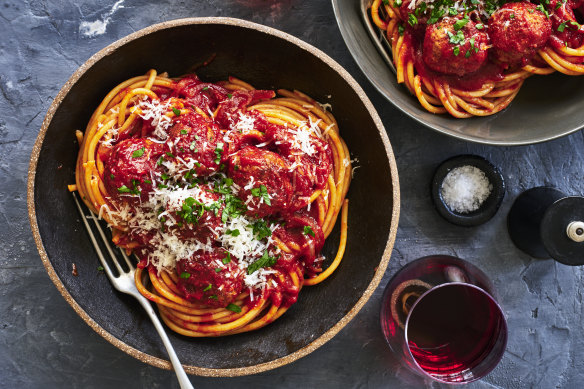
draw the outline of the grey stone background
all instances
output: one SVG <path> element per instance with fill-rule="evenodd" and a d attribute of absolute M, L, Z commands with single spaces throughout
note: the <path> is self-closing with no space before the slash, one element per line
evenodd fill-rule
<path fill-rule="evenodd" d="M 29 0 L 1 0 L 0 5 L 0 323 L 0 388 L 178 388 L 173 373 L 142 364 L 115 348 L 92 331 L 66 303 L 47 276 L 34 244 L 27 219 L 26 184 L 30 153 L 45 114 L 54 96 L 76 68 L 101 48 L 126 35 L 151 24 L 182 17 L 207 16 L 233 16 L 268 25 L 294 35 L 318 47 L 342 64 L 364 88 L 382 117 L 397 158 L 400 175 L 402 204 L 400 226 L 390 265 L 380 287 L 358 316 L 329 343 L 299 361 L 275 370 L 248 377 L 215 379 L 191 376 L 195 388 L 231 387 L 235 388 L 310 387 L 334 388 L 439 387 L 416 378 L 403 369 L 385 345 L 378 322 L 381 294 L 388 280 L 400 267 L 418 257 L 439 253 L 460 256 L 479 266 L 492 278 L 507 316 L 510 330 L 508 348 L 500 365 L 482 381 L 466 386 L 472 388 L 580 388 L 584 380 L 584 341 L 582 293 L 583 269 L 564 266 L 549 260 L 534 260 L 516 249 L 507 236 L 505 217 L 515 197 L 524 190 L 539 185 L 553 185 L 569 194 L 583 194 L 584 140 L 581 132 L 544 144 L 512 148 L 483 146 L 461 142 L 430 131 L 400 113 L 373 89 L 350 56 L 337 28 L 331 6 L 328 0 L 207 0 L 201 1 L 125 0 L 43 1 Z M 467 229 L 447 224 L 433 209 L 428 188 L 433 171 L 442 160 L 464 152 L 482 155 L 501 168 L 509 188 L 500 212 L 484 226 Z"/>

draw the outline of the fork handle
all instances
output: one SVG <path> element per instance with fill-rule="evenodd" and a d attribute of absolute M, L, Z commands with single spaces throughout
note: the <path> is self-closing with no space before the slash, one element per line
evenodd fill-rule
<path fill-rule="evenodd" d="M 172 365 L 175 371 L 181 389 L 194 389 L 176 354 L 172 345 L 165 331 L 152 306 L 148 300 L 144 298 L 138 298 L 138 300 L 146 311 L 153 323 L 158 333 L 161 338 L 169 356 Z"/>

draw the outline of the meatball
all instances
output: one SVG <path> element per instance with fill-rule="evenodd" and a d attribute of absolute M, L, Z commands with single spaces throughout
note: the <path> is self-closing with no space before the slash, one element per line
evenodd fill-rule
<path fill-rule="evenodd" d="M 233 154 L 228 161 L 228 174 L 241 189 L 238 196 L 246 202 L 248 209 L 247 214 L 254 217 L 263 217 L 284 212 L 289 208 L 293 187 L 288 163 L 278 154 L 252 146 L 248 146 Z"/>
<path fill-rule="evenodd" d="M 266 138 L 280 155 L 287 160 L 291 167 L 292 180 L 294 183 L 294 192 L 292 204 L 293 211 L 307 206 L 310 197 L 315 190 L 323 189 L 332 170 L 332 151 L 326 141 L 315 136 L 311 136 L 310 144 L 311 152 L 307 153 L 301 151 L 298 145 L 298 141 L 294 137 L 289 128 L 273 125 L 266 130 Z M 295 131 L 306 131 L 306 129 L 298 129 Z"/>
<path fill-rule="evenodd" d="M 195 173 L 188 176 L 195 176 L 208 175 L 218 170 L 222 158 L 224 143 L 221 139 L 221 132 L 217 125 L 198 114 L 194 113 L 179 116 L 175 122 L 169 133 L 169 139 L 167 143 L 170 152 L 163 158 L 170 160 L 178 158 L 193 166 Z M 183 163 L 179 159 L 178 163 Z"/>
<path fill-rule="evenodd" d="M 134 199 L 147 200 L 152 189 L 152 178 L 157 168 L 157 161 L 163 153 L 163 147 L 159 144 L 143 138 L 137 139 L 132 138 L 121 141 L 115 145 L 107 161 L 105 161 L 104 177 L 105 185 L 109 194 L 113 197 L 128 201 Z"/>
<path fill-rule="evenodd" d="M 525 64 L 534 54 L 539 49 L 545 46 L 551 34 L 551 22 L 534 4 L 527 2 L 518 2 L 514 3 L 508 3 L 504 5 L 494 13 L 489 20 L 489 34 L 495 53 L 497 59 L 503 62 L 520 65 Z"/>
<path fill-rule="evenodd" d="M 193 239 L 204 243 L 218 235 L 217 230 L 222 226 L 222 212 L 225 206 L 221 201 L 221 197 L 216 193 L 208 185 L 198 186 L 188 189 L 180 189 L 175 191 L 166 205 L 165 209 L 166 213 L 161 213 L 158 217 L 167 229 L 178 236 L 183 240 L 189 240 Z"/>
<path fill-rule="evenodd" d="M 197 251 L 191 257 L 180 260 L 177 264 L 176 269 L 179 276 L 178 288 L 182 291 L 186 299 L 190 301 L 198 301 L 212 307 L 224 307 L 233 302 L 241 292 L 243 288 L 243 284 L 244 272 L 238 267 L 237 259 L 233 257 L 226 251 L 222 249 L 217 249 L 212 252 Z"/>
<path fill-rule="evenodd" d="M 435 71 L 451 75 L 462 76 L 477 71 L 487 61 L 488 55 L 487 51 L 489 39 L 486 33 L 482 30 L 477 29 L 477 24 L 471 20 L 456 18 L 446 18 L 439 22 L 428 26 L 425 33 L 423 44 L 423 57 L 424 61 L 429 68 Z"/>

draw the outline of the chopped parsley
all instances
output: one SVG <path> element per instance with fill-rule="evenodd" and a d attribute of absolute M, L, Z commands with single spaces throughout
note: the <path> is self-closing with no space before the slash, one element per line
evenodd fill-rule
<path fill-rule="evenodd" d="M 548 19 L 550 18 L 550 14 L 545 8 L 542 4 L 538 4 L 540 5 L 537 5 L 536 9 L 543 13 Z"/>
<path fill-rule="evenodd" d="M 477 23 L 475 27 L 479 30 L 482 30 L 484 27 L 485 26 L 481 23 Z"/>
<path fill-rule="evenodd" d="M 270 267 L 276 264 L 278 258 L 274 257 L 270 257 L 267 251 L 264 251 L 263 256 L 248 266 L 247 270 L 247 274 L 250 275 L 261 268 Z"/>
<path fill-rule="evenodd" d="M 207 86 L 205 87 L 201 90 L 205 91 L 209 89 L 209 87 Z"/>
<path fill-rule="evenodd" d="M 463 32 L 459 30 L 456 34 L 451 33 L 453 32 L 447 31 L 446 31 L 449 38 L 449 42 L 452 44 L 457 45 L 463 43 L 465 38 Z"/>
<path fill-rule="evenodd" d="M 175 115 L 176 116 L 180 116 L 181 112 L 180 110 L 174 107 L 173 106 L 172 110 Z"/>
<path fill-rule="evenodd" d="M 143 147 L 139 149 L 134 151 L 132 154 L 132 158 L 138 158 L 144 155 L 145 151 L 145 148 Z"/>
<path fill-rule="evenodd" d="M 209 291 L 212 287 L 211 283 L 210 285 L 209 283 L 208 286 L 203 289 L 203 292 Z"/>
<path fill-rule="evenodd" d="M 233 230 L 227 229 L 225 233 L 225 234 L 230 235 L 236 237 L 240 235 L 240 233 L 239 229 L 235 229 Z"/>
<path fill-rule="evenodd" d="M 179 216 L 188 223 L 194 224 L 197 223 L 200 218 L 203 214 L 206 209 L 205 205 L 192 197 L 187 197 L 184 201 L 182 205 L 182 210 L 177 212 L 178 216 Z"/>
<path fill-rule="evenodd" d="M 221 159 L 223 151 L 224 151 L 223 146 L 225 145 L 221 142 L 219 142 L 216 147 L 214 151 L 216 156 L 215 161 L 214 159 L 215 164 L 220 164 Z"/>
<path fill-rule="evenodd" d="M 459 20 L 455 22 L 453 26 L 454 30 L 458 31 L 462 29 L 470 20 L 468 15 L 467 14 L 464 18 Z"/>
<path fill-rule="evenodd" d="M 164 156 L 160 156 L 160 157 L 157 162 L 157 166 L 161 166 L 164 161 Z"/>
<path fill-rule="evenodd" d="M 215 268 L 215 272 L 218 273 L 222 271 L 224 269 L 220 268 Z"/>
<path fill-rule="evenodd" d="M 183 128 L 180 132 L 181 135 L 185 135 L 188 134 L 188 131 L 184 129 Z"/>
<path fill-rule="evenodd" d="M 251 189 L 250 193 L 251 191 L 252 196 L 257 197 L 261 197 L 268 206 L 272 205 L 271 204 L 270 198 L 266 187 L 263 184 L 259 186 L 261 187 Z"/>
<path fill-rule="evenodd" d="M 411 26 L 415 26 L 418 22 L 418 21 L 417 17 L 413 14 L 410 13 L 408 16 L 408 22 Z"/>
<path fill-rule="evenodd" d="M 192 151 L 197 152 L 196 145 L 196 141 L 193 140 L 190 145 L 189 148 Z"/>
<path fill-rule="evenodd" d="M 131 191 L 132 190 L 125 185 L 120 186 L 122 187 L 117 188 L 118 192 L 121 193 L 130 193 Z"/>
<path fill-rule="evenodd" d="M 187 272 L 183 272 L 180 274 L 180 278 L 185 279 L 187 279 L 191 277 L 191 274 Z"/>
<path fill-rule="evenodd" d="M 222 263 L 225 264 L 227 264 L 231 262 L 231 255 L 228 251 L 226 257 L 222 259 Z"/>
<path fill-rule="evenodd" d="M 233 95 L 230 93 L 226 95 L 228 96 L 227 97 L 230 99 L 231 99 Z"/>
<path fill-rule="evenodd" d="M 97 267 L 97 270 L 100 271 L 104 271 L 105 270 L 103 266 L 102 267 L 101 265 Z"/>
<path fill-rule="evenodd" d="M 175 156 L 170 152 L 166 152 L 165 154 L 169 157 L 171 158 L 175 158 Z"/>
<path fill-rule="evenodd" d="M 240 313 L 241 312 L 241 308 L 238 305 L 231 303 L 227 305 L 226 309 L 230 310 L 231 311 L 236 313 Z"/>
<path fill-rule="evenodd" d="M 309 235 L 313 237 L 315 237 L 315 234 L 313 230 L 310 226 L 304 226 L 303 231 L 305 235 Z"/>
<path fill-rule="evenodd" d="M 446 11 L 444 9 L 440 8 L 434 8 L 431 13 L 430 18 L 429 18 L 427 23 L 428 25 L 435 24 L 437 21 L 443 17 Z"/>
<path fill-rule="evenodd" d="M 241 216 L 243 214 L 248 210 L 244 202 L 238 198 L 230 194 L 226 194 L 224 197 L 225 208 L 223 209 L 221 219 L 223 223 L 227 222 L 228 218 L 231 217 Z"/>
<path fill-rule="evenodd" d="M 272 231 L 264 220 L 258 220 L 252 224 L 252 229 L 254 234 L 258 240 L 259 240 L 263 239 L 272 235 Z"/>

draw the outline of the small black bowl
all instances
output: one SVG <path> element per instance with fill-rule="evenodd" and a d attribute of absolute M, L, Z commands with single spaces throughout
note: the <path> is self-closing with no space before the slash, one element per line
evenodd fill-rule
<path fill-rule="evenodd" d="M 434 203 L 439 214 L 448 221 L 454 224 L 467 227 L 480 225 L 491 219 L 496 213 L 500 206 L 505 195 L 505 184 L 502 176 L 500 172 L 494 165 L 484 158 L 476 155 L 460 155 L 449 159 L 443 162 L 437 169 L 433 178 L 431 191 Z M 492 190 L 489 196 L 477 210 L 466 213 L 461 213 L 451 210 L 446 204 L 442 196 L 441 188 L 443 181 L 449 172 L 456 168 L 468 165 L 475 167 L 483 171 L 492 185 Z"/>

